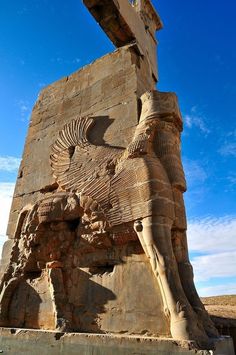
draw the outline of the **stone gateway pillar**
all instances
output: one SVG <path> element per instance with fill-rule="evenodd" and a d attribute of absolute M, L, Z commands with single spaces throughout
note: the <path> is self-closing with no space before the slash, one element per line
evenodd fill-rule
<path fill-rule="evenodd" d="M 137 350 L 133 339 L 150 339 L 152 345 L 140 344 L 140 354 L 164 354 L 167 348 L 173 353 L 191 353 L 191 349 L 212 349 L 224 346 L 224 340 L 216 341 L 218 334 L 197 294 L 194 284 L 192 268 L 189 260 L 186 235 L 187 228 L 183 195 L 187 189 L 181 159 L 180 137 L 182 130 L 182 121 L 176 94 L 156 91 L 156 84 L 158 79 L 156 31 L 162 29 L 162 23 L 150 0 L 84 0 L 84 4 L 117 48 L 114 52 L 47 87 L 41 93 L 33 110 L 13 200 L 8 227 L 9 240 L 4 245 L 1 267 L 0 300 L 0 323 L 2 327 L 38 329 L 63 333 L 93 333 L 86 349 L 82 335 L 77 337 L 82 354 L 100 354 L 97 349 L 103 347 L 103 354 L 110 354 L 109 349 L 116 349 L 114 353 L 130 354 Z M 124 353 L 118 352 L 117 338 L 126 340 Z M 99 344 L 101 334 L 110 334 L 107 344 Z M 175 349 L 162 339 L 172 338 L 177 341 Z M 65 340 L 65 353 L 74 353 L 68 346 Z M 3 330 L 3 339 L 9 338 Z"/>

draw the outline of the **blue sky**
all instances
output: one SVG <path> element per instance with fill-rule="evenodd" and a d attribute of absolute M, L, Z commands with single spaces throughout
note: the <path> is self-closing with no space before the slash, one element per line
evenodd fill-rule
<path fill-rule="evenodd" d="M 182 152 L 188 185 L 188 191 L 185 196 L 189 228 L 189 242 L 197 286 L 201 295 L 236 293 L 236 214 L 235 210 L 236 190 L 236 128 L 235 124 L 236 114 L 235 107 L 236 87 L 236 48 L 235 44 L 236 32 L 235 20 L 236 4 L 235 0 L 222 1 L 202 0 L 195 1 L 183 0 L 152 0 L 164 23 L 164 29 L 158 33 L 159 47 L 158 52 L 159 74 L 160 80 L 157 88 L 162 91 L 173 91 L 177 93 L 185 125 L 182 141 Z M 75 71 L 99 57 L 114 50 L 113 46 L 83 5 L 81 0 L 10 0 L 1 0 L 0 7 L 0 160 L 0 236 L 1 245 L 4 239 L 8 210 L 32 108 L 39 92 L 43 87 Z"/>

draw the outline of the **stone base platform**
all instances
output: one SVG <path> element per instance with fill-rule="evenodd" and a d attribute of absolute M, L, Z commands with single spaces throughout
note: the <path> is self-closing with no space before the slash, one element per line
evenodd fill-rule
<path fill-rule="evenodd" d="M 192 342 L 182 342 L 171 339 L 166 339 L 146 337 L 115 335 L 92 334 L 72 333 L 61 333 L 49 331 L 43 331 L 20 329 L 0 328 L 0 353 L 6 354 L 43 355 L 57 355 L 61 354 L 70 355 L 76 354 L 83 355 L 172 355 L 176 354 L 215 355 L 234 355 L 232 339 L 228 337 L 221 338 L 215 342 L 215 350 L 194 350 Z"/>

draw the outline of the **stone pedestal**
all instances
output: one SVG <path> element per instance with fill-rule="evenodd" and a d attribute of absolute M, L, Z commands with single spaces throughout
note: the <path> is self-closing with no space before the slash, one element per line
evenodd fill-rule
<path fill-rule="evenodd" d="M 51 355 L 67 354 L 92 355 L 173 355 L 178 354 L 183 355 L 187 354 L 204 355 L 234 355 L 232 339 L 230 337 L 220 338 L 215 342 L 215 350 L 199 350 L 193 349 L 193 344 L 190 342 L 180 342 L 169 339 L 146 337 L 133 337 L 91 334 L 71 333 L 62 333 L 52 332 L 2 328 L 0 331 L 0 351 L 5 354 L 18 355 L 18 354 Z"/>

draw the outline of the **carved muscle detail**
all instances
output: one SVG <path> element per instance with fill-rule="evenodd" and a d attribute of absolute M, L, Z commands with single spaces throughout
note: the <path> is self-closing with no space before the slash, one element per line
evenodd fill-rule
<path fill-rule="evenodd" d="M 180 145 L 179 132 L 173 127 L 168 127 L 171 125 L 163 122 L 159 127 L 159 131 L 157 132 L 155 148 L 155 153 L 162 163 L 166 170 L 170 181 L 172 185 L 176 187 L 182 191 L 186 191 L 186 184 L 184 172 L 181 160 L 180 151 Z"/>

